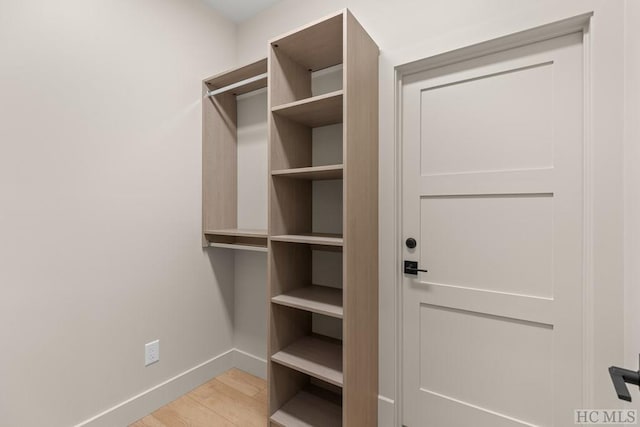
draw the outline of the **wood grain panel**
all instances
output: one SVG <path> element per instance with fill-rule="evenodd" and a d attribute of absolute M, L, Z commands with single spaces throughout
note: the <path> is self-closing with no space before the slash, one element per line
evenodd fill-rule
<path fill-rule="evenodd" d="M 307 68 L 292 60 L 288 55 L 276 48 L 271 47 L 270 51 L 269 76 L 270 108 L 279 105 L 284 104 L 311 97 L 311 73 Z"/>
<path fill-rule="evenodd" d="M 213 90 L 230 85 L 267 72 L 267 58 L 262 58 L 262 59 L 246 65 L 215 75 L 204 80 L 204 84 L 207 86 L 208 90 Z M 265 88 L 266 85 L 260 86 Z"/>
<path fill-rule="evenodd" d="M 344 145 L 344 235 L 343 260 L 344 308 L 343 328 L 344 346 L 344 386 L 343 423 L 351 427 L 368 427 L 377 425 L 378 391 L 378 60 L 379 50 L 377 46 L 348 10 L 345 21 L 345 44 L 344 89 L 345 94 Z"/>
<path fill-rule="evenodd" d="M 294 122 L 283 117 L 271 114 L 269 135 L 271 143 L 270 147 L 271 165 L 272 170 L 286 169 L 304 167 L 310 167 L 312 164 L 312 129 L 302 124 Z"/>
<path fill-rule="evenodd" d="M 343 41 L 343 18 L 345 14 L 341 11 L 324 18 L 272 40 L 270 42 L 274 49 L 283 52 L 309 71 L 315 71 L 342 63 Z"/>
<path fill-rule="evenodd" d="M 237 228 L 237 121 L 236 98 L 231 94 L 223 94 L 218 96 L 203 98 L 202 185 L 203 230 Z M 208 241 L 203 237 L 203 246 L 208 246 Z"/>
<path fill-rule="evenodd" d="M 312 213 L 312 192 L 311 181 L 303 180 L 291 180 L 275 179 L 272 176 L 270 187 L 271 187 L 270 198 L 270 234 L 292 234 L 305 233 L 311 231 Z"/>

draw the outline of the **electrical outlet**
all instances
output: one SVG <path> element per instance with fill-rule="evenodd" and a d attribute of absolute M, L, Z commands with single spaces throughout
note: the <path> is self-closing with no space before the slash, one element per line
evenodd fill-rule
<path fill-rule="evenodd" d="M 155 340 L 155 341 L 147 343 L 145 346 L 145 367 L 155 363 L 159 361 L 160 357 L 159 350 L 159 340 Z"/>

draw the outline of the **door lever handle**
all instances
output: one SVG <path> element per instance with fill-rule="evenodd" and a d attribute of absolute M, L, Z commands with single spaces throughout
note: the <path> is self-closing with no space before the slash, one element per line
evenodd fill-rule
<path fill-rule="evenodd" d="M 632 399 L 626 384 L 630 384 L 640 386 L 640 371 L 633 371 L 626 369 L 613 366 L 608 369 L 617 395 L 619 399 L 631 402 Z"/>
<path fill-rule="evenodd" d="M 406 274 L 413 275 L 417 275 L 418 272 L 428 272 L 428 270 L 424 269 L 419 269 L 418 266 L 418 262 L 416 261 L 406 261 L 405 259 L 404 264 L 404 273 Z"/>

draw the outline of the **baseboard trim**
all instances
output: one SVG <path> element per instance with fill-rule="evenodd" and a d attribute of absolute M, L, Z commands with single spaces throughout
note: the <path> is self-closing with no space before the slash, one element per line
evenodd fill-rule
<path fill-rule="evenodd" d="M 384 396 L 378 395 L 378 426 L 396 426 L 395 417 L 395 401 Z"/>
<path fill-rule="evenodd" d="M 75 427 L 102 427 L 125 426 L 130 424 L 183 395 L 216 376 L 234 367 L 236 349 L 231 349 L 175 376 L 125 401 L 110 408 L 99 414 L 76 425 Z"/>
<path fill-rule="evenodd" d="M 266 380 L 267 374 L 267 361 L 264 359 L 238 349 L 234 349 L 234 367 Z"/>
<path fill-rule="evenodd" d="M 222 373 L 234 367 L 245 371 L 261 378 L 266 378 L 267 364 L 266 360 L 238 349 L 231 349 L 204 362 L 110 408 L 97 415 L 79 423 L 74 427 L 103 427 L 126 426 L 136 421 Z M 378 416 L 378 425 L 385 426 L 393 426 L 395 421 L 395 405 L 394 400 L 379 395 Z"/>

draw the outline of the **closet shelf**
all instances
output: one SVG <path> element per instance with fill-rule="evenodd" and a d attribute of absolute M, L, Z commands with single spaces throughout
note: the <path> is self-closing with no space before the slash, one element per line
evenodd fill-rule
<path fill-rule="evenodd" d="M 284 349 L 274 354 L 271 358 L 272 361 L 327 382 L 336 386 L 342 387 L 343 382 L 342 363 L 342 345 L 337 343 L 339 341 L 332 339 L 323 337 L 311 336 L 307 336 L 296 341 Z"/>
<path fill-rule="evenodd" d="M 267 87 L 267 77 L 262 77 L 261 76 L 267 72 L 267 58 L 263 58 L 255 62 L 211 77 L 204 80 L 204 83 L 210 91 L 215 91 L 220 89 L 229 88 L 228 92 L 238 95 L 262 88 Z M 256 76 L 262 78 L 255 80 Z M 248 83 L 243 84 L 244 80 Z"/>
<path fill-rule="evenodd" d="M 284 177 L 293 179 L 314 180 L 326 180 L 343 179 L 343 164 L 338 165 L 318 166 L 310 167 L 289 169 L 275 170 L 271 172 L 272 176 Z"/>
<path fill-rule="evenodd" d="M 266 230 L 242 229 L 216 229 L 214 230 L 205 230 L 204 234 L 209 246 L 214 247 L 226 248 L 240 250 L 248 250 L 265 252 L 267 248 L 268 239 Z"/>
<path fill-rule="evenodd" d="M 342 235 L 338 234 L 310 233 L 305 234 L 285 235 L 277 235 L 269 237 L 271 241 L 281 242 L 298 243 L 315 245 L 341 247 L 343 246 L 343 239 Z"/>
<path fill-rule="evenodd" d="M 281 408 L 271 416 L 270 421 L 282 427 L 305 427 L 309 426 L 322 427 L 338 427 L 342 426 L 342 410 L 341 406 L 334 403 L 308 391 L 300 391 Z"/>
<path fill-rule="evenodd" d="M 310 286 L 294 289 L 272 298 L 272 302 L 277 304 L 304 310 L 341 319 L 343 316 L 342 291 L 343 290 L 326 286 L 312 285 Z"/>
<path fill-rule="evenodd" d="M 246 244 L 226 243 L 221 243 L 213 242 L 209 243 L 209 247 L 215 247 L 229 249 L 238 250 L 242 250 L 260 252 L 268 252 L 268 248 L 266 246 L 262 246 Z"/>
<path fill-rule="evenodd" d="M 218 229 L 216 230 L 205 230 L 205 234 L 213 235 L 234 236 L 241 237 L 245 237 L 266 238 L 268 234 L 267 230 L 253 229 Z"/>
<path fill-rule="evenodd" d="M 310 127 L 319 127 L 343 122 L 343 90 L 333 92 L 278 106 L 272 108 L 272 113 L 277 115 Z"/>

